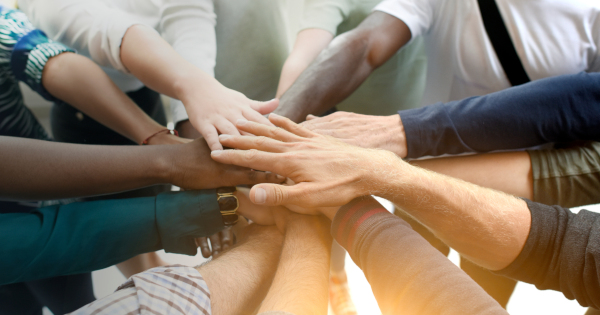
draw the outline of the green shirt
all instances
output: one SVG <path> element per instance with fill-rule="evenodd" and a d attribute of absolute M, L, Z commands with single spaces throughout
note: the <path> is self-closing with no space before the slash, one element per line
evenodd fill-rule
<path fill-rule="evenodd" d="M 198 251 L 193 238 L 208 236 L 222 230 L 224 226 L 217 201 L 215 190 L 202 190 L 200 191 L 168 192 L 152 197 L 85 202 L 46 207 L 27 213 L 16 213 L 0 214 L 0 238 L 2 242 L 0 249 L 0 285 L 64 275 L 88 272 L 108 267 L 140 254 L 163 249 L 168 252 L 191 255 L 195 255 Z"/>
<path fill-rule="evenodd" d="M 375 70 L 363 84 L 349 97 L 336 106 L 340 110 L 371 115 L 390 115 L 395 114 L 400 110 L 419 107 L 424 92 L 427 62 L 422 39 L 418 37 L 408 45 L 404 47 L 382 66 Z M 380 1 L 376 0 L 304 0 L 304 11 L 299 30 L 314 28 L 323 29 L 335 35 L 354 29 L 370 14 L 372 10 Z"/>

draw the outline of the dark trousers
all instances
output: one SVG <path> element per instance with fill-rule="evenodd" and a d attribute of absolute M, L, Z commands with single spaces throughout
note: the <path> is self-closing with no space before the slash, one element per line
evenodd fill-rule
<path fill-rule="evenodd" d="M 0 314 L 13 315 L 41 315 L 43 306 L 48 307 L 52 313 L 56 315 L 68 313 L 76 310 L 87 304 L 92 302 L 96 299 L 93 292 L 91 272 L 85 274 L 62 276 L 21 283 L 0 286 Z"/>

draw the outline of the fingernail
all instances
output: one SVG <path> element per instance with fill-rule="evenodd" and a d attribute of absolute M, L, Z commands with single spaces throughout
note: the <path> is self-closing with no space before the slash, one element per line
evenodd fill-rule
<path fill-rule="evenodd" d="M 230 139 L 233 136 L 225 134 L 221 134 L 220 136 L 219 134 L 219 140 L 222 141 Z"/>
<path fill-rule="evenodd" d="M 222 154 L 223 150 L 215 150 L 211 152 L 211 155 L 214 156 L 218 156 Z"/>
<path fill-rule="evenodd" d="M 262 204 L 266 202 L 266 191 L 262 188 L 257 188 L 254 195 L 255 203 L 260 204 Z"/>
<path fill-rule="evenodd" d="M 239 126 L 243 126 L 247 124 L 247 120 L 242 119 L 238 119 L 236 123 Z"/>

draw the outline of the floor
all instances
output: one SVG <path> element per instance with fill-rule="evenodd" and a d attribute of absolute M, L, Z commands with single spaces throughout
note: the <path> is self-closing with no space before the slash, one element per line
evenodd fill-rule
<path fill-rule="evenodd" d="M 575 301 L 567 300 L 561 293 L 554 291 L 539 291 L 531 284 L 519 283 L 509 303 L 508 308 L 509 313 L 513 315 L 546 314 L 584 314 L 586 309 L 582 307 Z M 369 315 L 376 314 L 381 314 L 369 285 L 362 272 L 347 255 L 346 263 L 352 297 L 359 314 Z M 94 290 L 98 299 L 113 292 L 125 279 L 115 267 L 111 267 L 93 272 Z M 50 109 L 49 104 L 34 93 L 27 87 L 23 85 L 26 102 L 43 125 L 49 130 L 49 118 Z M 160 253 L 167 262 L 190 265 L 199 265 L 204 259 L 200 254 L 194 257 L 172 254 Z M 457 252 L 452 252 L 449 257 L 452 262 L 457 263 L 459 258 Z M 600 205 L 585 208 L 600 212 Z M 391 207 L 391 203 L 382 201 L 387 207 Z M 43 314 L 51 314 L 47 309 Z"/>

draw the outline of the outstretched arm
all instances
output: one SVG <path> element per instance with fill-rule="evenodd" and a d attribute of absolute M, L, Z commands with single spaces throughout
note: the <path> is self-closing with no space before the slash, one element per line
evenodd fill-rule
<path fill-rule="evenodd" d="M 189 143 L 170 146 L 148 146 L 144 147 L 79 145 L 10 137 L 0 137 L 0 158 L 3 162 L 0 168 L 0 198 L 16 200 L 53 199 L 104 194 L 133 189 L 161 183 L 171 183 L 186 189 L 201 189 L 244 184 L 252 184 L 265 181 L 280 181 L 273 174 L 258 172 L 247 169 L 216 163 L 210 159 L 209 150 L 202 138 Z"/>
<path fill-rule="evenodd" d="M 487 95 L 473 97 L 462 100 L 436 104 L 416 109 L 400 111 L 400 116 L 379 117 L 340 112 L 322 118 L 310 117 L 304 125 L 309 129 L 318 133 L 339 138 L 348 143 L 368 148 L 376 148 L 390 150 L 401 157 L 416 158 L 446 154 L 456 154 L 468 152 L 486 152 L 498 150 L 520 149 L 555 142 L 567 142 L 581 140 L 600 141 L 600 130 L 595 126 L 600 118 L 600 91 L 597 87 L 600 83 L 600 73 L 580 73 L 543 79 Z"/>
<path fill-rule="evenodd" d="M 89 55 L 94 61 L 102 66 L 108 66 L 124 72 L 129 72 L 142 81 L 149 88 L 183 102 L 193 126 L 200 131 L 212 149 L 222 148 L 217 139 L 218 133 L 239 134 L 232 123 L 241 118 L 264 123 L 268 123 L 261 114 L 270 113 L 279 102 L 256 102 L 248 99 L 242 94 L 226 88 L 209 75 L 178 54 L 152 27 L 145 25 L 143 21 L 119 8 L 112 7 L 101 1 L 88 1 L 76 2 L 65 0 L 58 0 L 51 3 L 39 2 L 23 6 L 34 21 L 35 25 L 47 31 L 51 37 Z M 193 1 L 186 4 L 201 10 L 202 3 Z"/>
<path fill-rule="evenodd" d="M 285 93 L 301 74 L 315 59 L 321 52 L 333 39 L 333 34 L 326 30 L 313 28 L 303 30 L 298 33 L 292 50 L 285 62 L 283 66 L 278 87 L 275 97 L 279 98 Z"/>
<path fill-rule="evenodd" d="M 262 304 L 259 312 L 282 311 L 294 314 L 327 314 L 330 251 L 332 242 L 328 226 L 330 221 L 320 216 L 311 216 L 291 214 L 294 218 L 289 219 L 286 225 L 284 241 L 279 264 L 270 289 Z"/>
<path fill-rule="evenodd" d="M 382 12 L 374 12 L 365 19 L 356 29 L 335 38 L 328 47 L 317 58 L 298 78 L 282 97 L 280 106 L 276 112 L 297 122 L 303 121 L 308 114 L 321 114 L 347 97 L 364 81 L 373 70 L 381 65 L 411 39 L 411 33 L 406 24 L 397 18 Z"/>
<path fill-rule="evenodd" d="M 213 78 L 183 58 L 157 33 L 149 27 L 144 25 L 134 25 L 129 28 L 125 34 L 121 46 L 120 55 L 124 66 L 147 86 L 161 93 L 182 101 L 190 118 L 190 123 L 203 135 L 212 150 L 222 148 L 218 141 L 218 134 L 239 134 L 234 124 L 236 120 L 243 119 L 270 124 L 262 115 L 269 113 L 278 106 L 278 101 L 260 102 L 250 100 L 240 93 L 225 87 Z"/>
<path fill-rule="evenodd" d="M 231 249 L 208 263 L 197 268 L 207 284 L 211 295 L 211 304 L 212 314 L 218 315 L 223 314 L 252 314 L 258 307 L 265 296 L 277 268 L 283 238 L 280 232 L 274 226 L 266 227 L 253 224 L 247 227 L 240 242 Z"/>
<path fill-rule="evenodd" d="M 116 86 L 108 76 L 90 59 L 73 53 L 65 52 L 48 60 L 43 70 L 42 77 L 42 85 L 51 95 L 73 106 L 104 125 L 137 143 L 142 143 L 145 139 L 159 131 L 167 128 L 153 120 Z M 160 134 L 150 139 L 149 144 L 158 144 L 179 143 L 186 141 L 169 134 Z"/>

